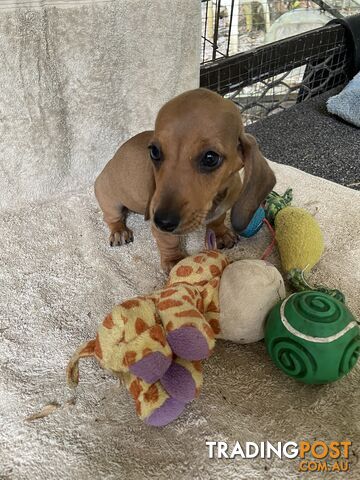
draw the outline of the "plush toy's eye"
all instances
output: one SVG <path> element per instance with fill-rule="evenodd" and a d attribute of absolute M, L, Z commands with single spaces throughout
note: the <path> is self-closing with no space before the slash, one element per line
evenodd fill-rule
<path fill-rule="evenodd" d="M 201 157 L 200 162 L 200 166 L 201 170 L 205 171 L 205 172 L 214 170 L 219 167 L 222 163 L 223 160 L 221 156 L 217 153 L 213 151 L 208 151 Z"/>
<path fill-rule="evenodd" d="M 151 159 L 155 162 L 157 162 L 161 160 L 161 153 L 160 149 L 155 145 L 153 144 L 149 146 L 149 150 Z"/>

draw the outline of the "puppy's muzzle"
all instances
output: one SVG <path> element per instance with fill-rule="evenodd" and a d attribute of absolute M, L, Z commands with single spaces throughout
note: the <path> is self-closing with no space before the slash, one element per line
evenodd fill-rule
<path fill-rule="evenodd" d="M 162 231 L 170 233 L 174 232 L 180 223 L 180 217 L 178 213 L 170 211 L 162 210 L 157 210 L 154 214 L 153 221 L 157 228 Z"/>

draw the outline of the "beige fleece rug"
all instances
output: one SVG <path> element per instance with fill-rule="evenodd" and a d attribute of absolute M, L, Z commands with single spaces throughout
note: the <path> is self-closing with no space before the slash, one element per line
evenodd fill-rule
<path fill-rule="evenodd" d="M 261 459 L 220 460 L 208 458 L 207 440 L 224 441 L 230 443 L 252 441 L 349 440 L 353 442 L 350 452 L 351 470 L 343 478 L 360 479 L 359 449 L 360 435 L 360 365 L 347 377 L 334 385 L 310 386 L 299 384 L 278 371 L 268 358 L 263 343 L 241 346 L 219 341 L 214 354 L 205 365 L 205 384 L 201 397 L 190 405 L 179 420 L 162 429 L 149 428 L 136 418 L 131 400 L 126 391 L 92 361 L 82 362 L 80 383 L 75 401 L 65 385 L 65 367 L 70 356 L 79 343 L 94 336 L 97 324 L 114 303 L 158 287 L 165 281 L 158 265 L 158 254 L 147 223 L 134 214 L 129 222 L 135 233 L 135 243 L 118 250 L 107 246 L 107 232 L 91 191 L 63 197 L 39 204 L 30 204 L 15 212 L 2 213 L 0 222 L 0 479 L 77 479 L 226 479 L 278 479 L 317 478 L 317 473 L 305 474 L 298 471 L 299 460 Z M 281 192 L 290 185 L 294 188 L 295 204 L 306 207 L 316 215 L 326 238 L 326 250 L 313 275 L 314 280 L 340 289 L 346 294 L 350 308 L 360 318 L 360 193 L 309 175 L 289 167 L 273 165 L 278 177 L 277 190 Z M 241 241 L 229 254 L 231 258 L 258 258 L 268 244 L 268 234 L 264 229 L 255 238 Z M 24 420 L 53 401 L 61 406 L 46 417 L 31 422 Z M 188 239 L 189 252 L 202 248 L 202 232 Z M 322 473 L 319 478 L 339 478 L 335 473 L 331 477 Z"/>

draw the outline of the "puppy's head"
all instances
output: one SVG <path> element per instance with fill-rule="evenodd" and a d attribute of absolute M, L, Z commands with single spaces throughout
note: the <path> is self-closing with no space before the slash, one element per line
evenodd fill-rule
<path fill-rule="evenodd" d="M 272 188 L 275 182 L 273 173 L 262 156 L 253 137 L 245 133 L 238 108 L 232 101 L 223 99 L 220 95 L 205 89 L 198 89 L 183 93 L 165 104 L 158 113 L 153 137 L 149 145 L 149 155 L 154 167 L 155 191 L 150 204 L 149 214 L 158 230 L 179 235 L 188 233 L 206 222 L 210 217 L 217 204 L 225 197 L 239 170 L 245 167 L 245 179 L 237 200 L 233 206 L 231 219 L 235 230 L 239 232 L 245 228 L 254 212 Z"/>

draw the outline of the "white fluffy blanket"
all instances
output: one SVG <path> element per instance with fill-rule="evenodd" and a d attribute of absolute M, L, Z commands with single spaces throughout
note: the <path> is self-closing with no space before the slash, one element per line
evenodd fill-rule
<path fill-rule="evenodd" d="M 228 442 L 249 441 L 351 440 L 353 444 L 350 450 L 351 471 L 346 478 L 359 478 L 360 404 L 360 364 L 347 377 L 332 385 L 312 386 L 300 384 L 287 377 L 272 364 L 262 343 L 244 346 L 218 341 L 215 352 L 205 364 L 205 384 L 200 398 L 190 404 L 181 418 L 163 429 L 149 428 L 136 418 L 131 399 L 123 387 L 90 360 L 81 364 L 81 381 L 75 397 L 65 386 L 65 367 L 70 356 L 79 343 L 94 336 L 98 323 L 114 304 L 139 293 L 147 293 L 164 282 L 164 276 L 160 273 L 158 254 L 147 223 L 134 214 L 129 220 L 136 236 L 133 244 L 117 249 L 108 247 L 106 229 L 91 191 L 54 197 L 49 201 L 29 204 L 20 210 L 1 214 L 0 220 L 0 451 L 0 479 L 126 479 L 167 478 L 192 479 L 288 479 L 303 478 L 298 460 L 261 459 L 209 460 L 205 443 L 208 439 Z M 326 237 L 326 251 L 314 272 L 313 279 L 341 289 L 346 294 L 349 306 L 358 317 L 360 313 L 360 193 L 309 175 L 292 168 L 273 164 L 278 177 L 278 191 L 293 185 L 296 204 L 307 208 L 316 215 Z M 228 254 L 233 258 L 259 257 L 270 240 L 265 228 L 254 238 L 242 241 Z M 53 413 L 39 420 L 25 421 L 28 417 L 54 401 L 58 404 Z M 189 238 L 188 246 L 190 251 L 202 248 L 203 237 L 201 232 Z"/>
<path fill-rule="evenodd" d="M 195 0 L 31 0 L 0 0 L 0 131 L 0 209 L 17 207 L 31 200 L 42 200 L 63 192 L 76 191 L 90 185 L 101 168 L 113 155 L 118 145 L 143 130 L 152 128 L 157 110 L 168 100 L 182 91 L 197 87 L 199 74 L 200 24 L 200 2 Z"/>

